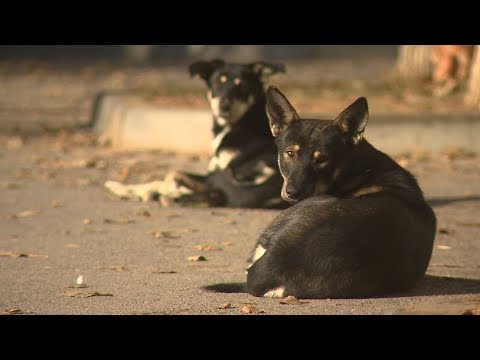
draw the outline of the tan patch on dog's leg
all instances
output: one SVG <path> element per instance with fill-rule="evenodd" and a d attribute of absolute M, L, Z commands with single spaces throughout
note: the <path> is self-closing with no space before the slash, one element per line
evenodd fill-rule
<path fill-rule="evenodd" d="M 373 185 L 373 186 L 362 188 L 356 191 L 353 195 L 353 197 L 358 197 L 364 195 L 376 193 L 380 192 L 384 190 L 381 186 Z"/>

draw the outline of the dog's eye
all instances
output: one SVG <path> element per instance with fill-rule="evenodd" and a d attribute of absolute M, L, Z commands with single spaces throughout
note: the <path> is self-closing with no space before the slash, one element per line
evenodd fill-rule
<path fill-rule="evenodd" d="M 288 157 L 293 158 L 294 156 L 294 152 L 290 150 L 288 150 L 284 152 L 286 153 Z"/>

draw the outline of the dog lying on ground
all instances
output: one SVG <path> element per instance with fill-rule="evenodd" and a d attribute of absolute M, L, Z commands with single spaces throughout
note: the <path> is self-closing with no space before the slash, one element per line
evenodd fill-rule
<path fill-rule="evenodd" d="M 126 185 L 112 181 L 107 181 L 105 186 L 116 195 L 126 198 L 135 198 L 145 201 L 157 198 L 165 205 L 187 205 L 195 203 L 205 203 L 209 206 L 216 206 L 254 208 L 285 208 L 289 206 L 279 195 L 282 183 L 276 162 L 277 153 L 275 144 L 270 132 L 266 110 L 264 81 L 268 76 L 285 71 L 284 64 L 260 62 L 245 64 L 227 63 L 219 59 L 210 61 L 201 61 L 191 64 L 189 69 L 191 77 L 197 75 L 206 82 L 208 89 L 207 95 L 213 115 L 213 155 L 209 163 L 207 176 L 178 171 L 169 172 L 163 181 L 156 181 L 144 184 Z"/>
<path fill-rule="evenodd" d="M 248 261 L 247 278 L 247 290 L 252 296 L 283 297 L 291 295 L 300 298 L 349 298 L 375 296 L 411 289 L 424 274 L 430 261 L 436 229 L 436 219 L 433 211 L 426 202 L 414 176 L 385 154 L 375 148 L 362 137 L 368 120 L 368 106 L 365 98 L 359 98 L 334 120 L 302 119 L 280 91 L 272 86 L 267 92 L 267 112 L 278 149 L 278 164 L 284 180 L 281 195 L 287 201 L 295 205 L 283 211 L 261 234 Z"/>

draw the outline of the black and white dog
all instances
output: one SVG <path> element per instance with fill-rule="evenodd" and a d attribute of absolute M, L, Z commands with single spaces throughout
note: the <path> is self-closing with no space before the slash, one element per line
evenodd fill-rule
<path fill-rule="evenodd" d="M 267 108 L 271 129 L 278 147 L 278 163 L 284 181 L 281 193 L 283 198 L 294 205 L 282 212 L 261 234 L 248 261 L 247 278 L 247 291 L 254 296 L 281 297 L 291 295 L 301 298 L 343 298 L 377 296 L 411 289 L 424 274 L 430 261 L 436 229 L 435 214 L 425 200 L 414 176 L 385 154 L 375 148 L 362 137 L 368 120 L 368 106 L 365 98 L 359 98 L 334 120 L 302 119 L 279 90 L 271 86 L 267 93 Z"/>
<path fill-rule="evenodd" d="M 126 198 L 136 198 L 146 201 L 153 198 L 158 198 L 166 205 L 186 205 L 200 202 L 212 206 L 218 206 L 252 208 L 285 208 L 289 205 L 279 197 L 282 183 L 276 160 L 277 150 L 271 134 L 265 109 L 266 105 L 264 81 L 268 76 L 285 71 L 284 65 L 279 63 L 256 62 L 248 64 L 227 63 L 219 59 L 210 61 L 199 61 L 189 66 L 190 76 L 199 76 L 206 82 L 208 89 L 207 95 L 213 115 L 213 155 L 209 163 L 206 176 L 178 171 L 169 172 L 163 181 L 155 181 L 147 184 L 125 185 L 110 180 L 105 184 L 113 193 Z"/>

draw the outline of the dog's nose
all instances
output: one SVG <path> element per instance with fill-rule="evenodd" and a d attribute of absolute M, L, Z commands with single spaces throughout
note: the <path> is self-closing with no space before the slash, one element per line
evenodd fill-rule
<path fill-rule="evenodd" d="M 222 99 L 220 103 L 220 111 L 223 112 L 229 112 L 231 109 L 231 105 L 232 105 L 230 100 L 226 99 Z"/>
<path fill-rule="evenodd" d="M 294 199 L 298 198 L 300 191 L 291 186 L 287 186 L 285 191 L 287 195 L 290 199 Z"/>

